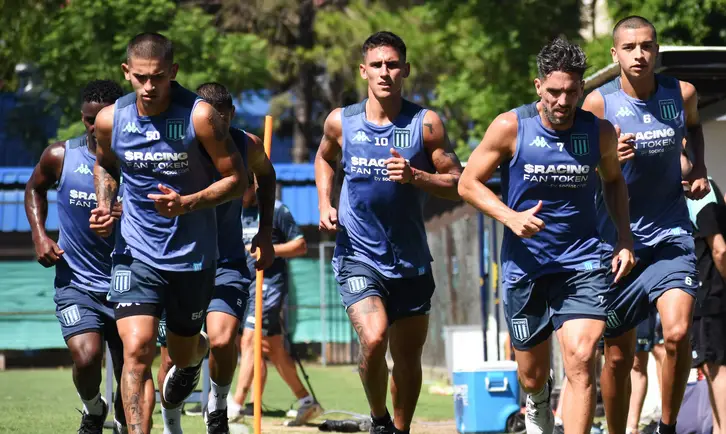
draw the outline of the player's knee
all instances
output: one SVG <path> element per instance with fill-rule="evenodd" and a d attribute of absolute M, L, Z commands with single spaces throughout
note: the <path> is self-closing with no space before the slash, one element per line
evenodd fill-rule
<path fill-rule="evenodd" d="M 78 370 L 82 371 L 87 370 L 100 368 L 104 354 L 101 345 L 93 339 L 87 339 L 75 345 L 71 349 L 71 353 L 74 364 Z"/>
<path fill-rule="evenodd" d="M 253 347 L 254 341 L 254 335 L 253 330 L 249 329 L 244 329 L 244 332 L 241 339 L 241 346 L 243 350 L 247 350 Z"/>
<path fill-rule="evenodd" d="M 589 381 L 592 376 L 593 370 L 592 368 L 595 362 L 595 351 L 594 347 L 582 344 L 569 349 L 565 362 L 566 374 L 569 381 L 575 382 L 584 380 Z"/>
<path fill-rule="evenodd" d="M 361 351 L 363 352 L 363 356 L 368 358 L 385 355 L 387 345 L 387 336 L 385 331 L 381 332 L 376 331 L 362 330 L 359 337 L 361 342 Z"/>
<path fill-rule="evenodd" d="M 626 352 L 618 351 L 612 351 L 608 353 L 605 362 L 608 368 L 616 375 L 627 376 L 630 370 L 633 365 L 633 360 L 632 355 Z"/>
<path fill-rule="evenodd" d="M 521 386 L 526 392 L 531 393 L 539 391 L 544 387 L 548 379 L 548 374 L 542 373 L 539 376 L 538 373 L 533 370 L 526 371 L 520 370 L 518 374 L 519 382 Z"/>
<path fill-rule="evenodd" d="M 689 325 L 687 321 L 678 321 L 663 329 L 663 336 L 666 350 L 672 352 L 678 349 L 689 342 Z"/>
<path fill-rule="evenodd" d="M 134 338 L 131 338 L 124 342 L 124 365 L 139 365 L 150 366 L 153 361 L 155 354 L 155 346 L 153 341 Z"/>
<path fill-rule="evenodd" d="M 232 328 L 226 330 L 224 329 L 218 330 L 213 334 L 209 334 L 210 346 L 211 350 L 213 351 L 230 349 L 235 347 L 235 340 L 236 334 L 234 329 Z"/>

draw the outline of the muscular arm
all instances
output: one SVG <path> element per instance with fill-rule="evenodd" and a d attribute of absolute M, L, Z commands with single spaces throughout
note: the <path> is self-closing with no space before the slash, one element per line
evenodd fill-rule
<path fill-rule="evenodd" d="M 197 137 L 211 159 L 221 178 L 201 191 L 182 197 L 182 205 L 187 213 L 198 209 L 211 208 L 235 198 L 242 196 L 248 185 L 248 176 L 244 166 L 242 158 L 235 145 L 220 115 L 212 106 L 205 102 L 199 102 L 195 108 L 192 118 Z"/>
<path fill-rule="evenodd" d="M 325 121 L 323 135 L 315 159 L 315 180 L 318 193 L 319 209 L 323 210 L 331 207 L 331 203 L 330 199 L 333 188 L 336 162 L 340 155 L 342 149 L 341 145 L 342 131 L 341 110 L 338 108 L 331 112 Z"/>
<path fill-rule="evenodd" d="M 684 108 L 686 120 L 686 126 L 688 134 L 687 143 L 687 147 L 691 149 L 693 161 L 693 168 L 697 170 L 701 169 L 705 172 L 705 162 L 704 139 L 702 127 L 698 110 L 698 96 L 695 87 L 690 83 L 680 81 L 682 95 L 684 103 Z"/>
<path fill-rule="evenodd" d="M 433 174 L 411 167 L 413 175 L 411 182 L 414 185 L 436 196 L 446 199 L 459 200 L 458 185 L 461 174 L 463 170 L 460 162 L 450 143 L 443 123 L 437 113 L 427 110 L 423 122 L 423 132 L 424 146 L 437 172 Z"/>
<path fill-rule="evenodd" d="M 27 217 L 31 228 L 33 241 L 37 245 L 43 238 L 47 237 L 45 225 L 48 207 L 47 192 L 53 185 L 59 181 L 62 172 L 65 150 L 64 142 L 57 142 L 46 148 L 42 154 L 39 162 L 35 167 L 25 189 L 24 205 Z"/>
<path fill-rule="evenodd" d="M 489 216 L 507 225 L 516 213 L 506 205 L 486 186 L 486 182 L 490 179 L 497 168 L 503 161 L 512 157 L 516 148 L 516 142 L 518 121 L 514 113 L 508 112 L 499 115 L 488 128 L 483 139 L 471 155 L 458 183 L 458 192 L 465 201 Z"/>
<path fill-rule="evenodd" d="M 617 152 L 617 136 L 611 123 L 605 120 L 600 120 L 600 147 L 601 157 L 598 169 L 602 181 L 604 197 L 608 212 L 618 231 L 618 237 L 620 241 L 632 244 L 632 234 L 630 230 L 629 201 L 627 186 L 622 174 Z"/>
<path fill-rule="evenodd" d="M 288 258 L 292 258 L 302 256 L 307 253 L 307 245 L 305 239 L 302 237 L 282 243 L 278 244 L 274 244 L 275 257 Z"/>
<path fill-rule="evenodd" d="M 276 186 L 276 173 L 272 164 L 265 152 L 262 140 L 258 137 L 252 134 L 246 133 L 249 138 L 247 147 L 248 165 L 251 170 L 255 175 L 258 184 L 257 193 L 257 198 L 260 222 L 259 224 L 260 230 L 272 230 L 274 210 Z"/>
<path fill-rule="evenodd" d="M 719 233 L 706 237 L 706 240 L 711 251 L 713 261 L 716 268 L 721 276 L 726 280 L 726 242 L 722 234 Z"/>
<path fill-rule="evenodd" d="M 114 111 L 114 105 L 110 105 L 101 110 L 96 118 L 95 125 L 95 132 L 97 145 L 96 154 L 96 162 L 94 166 L 94 182 L 97 199 L 98 207 L 104 209 L 111 210 L 114 201 L 116 200 L 120 181 L 120 171 L 118 159 L 111 148 Z"/>

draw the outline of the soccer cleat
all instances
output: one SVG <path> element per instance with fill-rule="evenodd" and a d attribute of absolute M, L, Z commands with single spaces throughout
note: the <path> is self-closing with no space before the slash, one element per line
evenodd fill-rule
<path fill-rule="evenodd" d="M 201 404 L 196 404 L 188 408 L 184 405 L 184 414 L 188 416 L 202 416 L 203 414 L 203 410 L 201 406 Z"/>
<path fill-rule="evenodd" d="M 204 417 L 207 428 L 206 433 L 209 434 L 229 434 L 229 424 L 228 420 L 227 409 L 223 409 L 217 410 L 209 414 L 206 408 L 204 410 Z"/>
<path fill-rule="evenodd" d="M 554 429 L 554 415 L 552 411 L 550 402 L 553 379 L 551 375 L 545 386 L 546 390 L 546 399 L 541 402 L 534 402 L 530 394 L 527 396 L 526 405 L 526 412 L 525 423 L 527 434 L 552 434 Z"/>
<path fill-rule="evenodd" d="M 79 434 L 103 434 L 104 424 L 109 411 L 109 407 L 107 402 L 104 397 L 100 397 L 104 408 L 102 415 L 92 415 L 82 412 L 82 418 L 80 426 L 77 432 Z"/>
<path fill-rule="evenodd" d="M 170 370 L 165 377 L 162 391 L 164 400 L 172 407 L 181 405 L 185 400 L 191 396 L 199 382 L 202 365 L 205 361 L 203 357 L 197 366 L 184 368 L 178 368 L 175 364 Z M 206 333 L 202 331 L 201 336 L 208 340 Z"/>
<path fill-rule="evenodd" d="M 377 424 L 371 417 L 371 423 L 369 431 L 369 434 L 395 434 L 395 427 L 392 420 L 391 421 L 390 417 L 382 424 Z"/>
<path fill-rule="evenodd" d="M 288 421 L 285 424 L 285 426 L 302 426 L 314 419 L 323 414 L 323 409 L 318 402 L 314 401 L 312 403 L 306 404 L 301 405 L 297 410 L 294 420 Z"/>
<path fill-rule="evenodd" d="M 113 424 L 113 434 L 128 434 L 128 430 L 127 426 L 121 423 L 121 422 L 116 419 L 114 419 Z"/>

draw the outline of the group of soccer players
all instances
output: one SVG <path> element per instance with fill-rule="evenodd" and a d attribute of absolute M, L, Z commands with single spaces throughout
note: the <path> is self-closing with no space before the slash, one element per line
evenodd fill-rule
<path fill-rule="evenodd" d="M 552 433 L 550 336 L 557 332 L 569 385 L 564 397 L 564 431 L 587 434 L 592 423 L 596 397 L 595 347 L 604 335 L 606 364 L 601 381 L 609 432 L 625 433 L 629 374 L 635 349 L 634 329 L 654 304 L 661 316 L 666 354 L 663 364 L 663 414 L 658 431 L 673 434 L 690 366 L 689 329 L 698 280 L 685 195 L 698 199 L 708 192 L 696 91 L 690 84 L 653 73 L 658 49 L 655 27 L 642 17 L 627 17 L 614 27 L 612 53 L 622 75 L 589 95 L 580 109 L 587 60 L 579 46 L 558 38 L 539 51 L 535 87 L 540 100 L 498 115 L 463 170 L 438 115 L 402 97 L 403 81 L 411 73 L 403 40 L 391 32 L 376 32 L 363 43 L 360 76 L 369 83 L 366 100 L 330 112 L 314 163 L 320 213 L 319 229 L 337 234 L 333 263 L 341 300 L 361 343 L 359 374 L 371 410 L 371 433 L 408 433 L 422 385 L 421 354 L 428 332 L 428 316 L 435 287 L 422 212 L 427 194 L 466 202 L 506 225 L 502 251 L 505 314 L 516 356 L 520 384 L 528 394 L 526 424 L 528 433 Z M 272 242 L 275 173 L 257 137 L 229 127 L 234 108 L 224 87 L 210 83 L 191 93 L 174 81 L 177 70 L 170 40 L 147 32 L 130 41 L 122 71 L 136 92 L 123 97 L 119 86 L 101 81 L 86 90 L 82 111 L 88 135 L 48 147 L 29 182 L 26 205 L 40 262 L 57 265 L 56 298 L 58 317 L 74 361 L 74 381 L 84 405 L 83 425 L 99 427 L 109 407 L 98 393 L 103 339 L 110 343 L 120 385 L 116 409 L 118 431 L 149 433 L 155 399 L 151 370 L 158 334 L 164 334 L 164 361 L 158 380 L 167 432 L 180 432 L 179 418 L 173 414 L 197 385 L 202 361 L 210 350 L 211 395 L 205 415 L 209 432 L 227 432 L 226 400 L 236 365 L 235 341 L 241 318 L 241 298 L 250 281 L 241 226 L 242 205 L 239 199 L 256 177 L 259 223 L 250 247 L 254 268 L 268 269 L 277 251 Z M 57 182 L 62 235 L 57 246 L 45 233 L 46 191 Z M 337 209 L 332 195 L 337 162 L 342 164 L 344 179 Z M 485 185 L 499 166 L 502 174 L 502 200 Z M 692 156 L 692 170 L 682 178 L 680 160 L 684 141 Z M 385 357 L 388 349 L 392 355 L 391 389 L 393 416 L 386 406 L 389 372 Z M 93 174 L 95 191 L 87 179 Z"/>

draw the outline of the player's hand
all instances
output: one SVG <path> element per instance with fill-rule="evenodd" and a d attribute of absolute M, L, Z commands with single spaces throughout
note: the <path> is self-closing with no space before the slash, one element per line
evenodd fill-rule
<path fill-rule="evenodd" d="M 99 236 L 105 238 L 111 235 L 115 224 L 117 220 L 108 208 L 98 207 L 91 211 L 91 216 L 89 219 L 90 229 Z"/>
<path fill-rule="evenodd" d="M 38 262 L 43 266 L 47 268 L 52 266 L 60 259 L 64 252 L 51 238 L 45 235 L 36 244 L 36 257 Z"/>
<path fill-rule="evenodd" d="M 611 271 L 615 274 L 614 283 L 617 283 L 621 279 L 629 274 L 635 265 L 635 258 L 632 238 L 625 240 L 619 240 L 615 248 L 611 265 Z"/>
<path fill-rule="evenodd" d="M 319 231 L 335 232 L 339 229 L 337 224 L 338 222 L 337 211 L 334 207 L 329 207 L 320 211 Z"/>
<path fill-rule="evenodd" d="M 395 149 L 391 148 L 390 151 L 392 157 L 387 159 L 384 163 L 388 171 L 388 176 L 390 180 L 404 184 L 410 182 L 413 178 L 413 171 L 409 162 L 400 155 Z"/>
<path fill-rule="evenodd" d="M 708 181 L 706 167 L 704 166 L 698 166 L 694 165 L 689 173 L 684 178 L 683 184 L 687 187 L 685 193 L 685 194 L 689 199 L 696 200 L 703 198 L 711 191 L 710 183 Z"/>
<path fill-rule="evenodd" d="M 173 218 L 186 213 L 186 210 L 182 203 L 182 197 L 175 191 L 159 183 L 158 188 L 163 194 L 151 194 L 147 195 L 148 198 L 154 201 L 155 207 L 159 214 L 168 218 Z"/>
<path fill-rule="evenodd" d="M 122 210 L 123 210 L 121 202 L 115 202 L 112 207 L 111 212 L 111 216 L 116 219 L 118 220 L 121 218 Z"/>
<path fill-rule="evenodd" d="M 622 134 L 619 125 L 614 125 L 615 131 L 618 138 L 618 145 L 617 149 L 618 157 L 619 161 L 621 164 L 635 157 L 635 150 L 634 143 L 635 135 L 632 133 Z"/>
<path fill-rule="evenodd" d="M 535 214 L 541 210 L 543 204 L 541 200 L 533 207 L 524 211 L 515 213 L 514 217 L 505 223 L 516 235 L 522 238 L 529 238 L 541 230 L 545 228 L 545 223 L 535 215 Z"/>
<path fill-rule="evenodd" d="M 250 250 L 249 250 L 252 255 L 256 256 L 255 268 L 258 270 L 263 270 L 268 268 L 274 260 L 275 256 L 274 247 L 272 241 L 272 229 L 261 229 L 253 238 L 251 242 Z"/>

